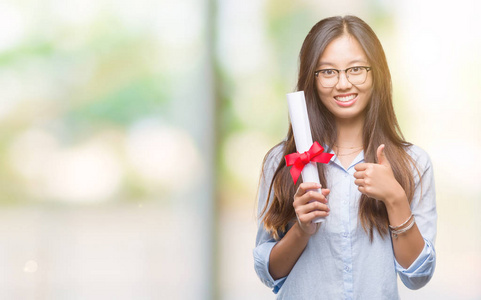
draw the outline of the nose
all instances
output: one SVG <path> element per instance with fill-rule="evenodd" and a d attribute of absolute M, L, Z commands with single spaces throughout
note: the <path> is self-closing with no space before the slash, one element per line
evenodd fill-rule
<path fill-rule="evenodd" d="M 350 89 L 352 86 L 352 85 L 348 79 L 345 71 L 341 71 L 338 76 L 339 76 L 337 85 L 336 86 L 337 89 L 340 90 Z"/>

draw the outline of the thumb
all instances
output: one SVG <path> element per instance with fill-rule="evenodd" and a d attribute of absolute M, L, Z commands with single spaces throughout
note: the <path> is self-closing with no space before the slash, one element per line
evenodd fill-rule
<path fill-rule="evenodd" d="M 382 144 L 377 148 L 377 156 L 378 164 L 386 165 L 390 165 L 390 164 L 386 156 L 385 155 L 384 150 L 385 146 L 386 145 Z"/>

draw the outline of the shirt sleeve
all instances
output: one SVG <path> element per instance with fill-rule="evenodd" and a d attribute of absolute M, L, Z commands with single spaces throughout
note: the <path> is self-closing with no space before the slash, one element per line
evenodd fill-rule
<path fill-rule="evenodd" d="M 264 228 L 264 225 L 262 221 L 262 212 L 267 199 L 269 187 L 272 180 L 273 174 L 279 162 L 278 157 L 281 155 L 279 147 L 273 149 L 269 154 L 265 162 L 263 169 L 263 173 L 260 180 L 258 194 L 258 206 L 257 210 L 258 224 L 258 229 L 256 239 L 256 246 L 253 251 L 254 261 L 254 267 L 257 274 L 261 281 L 267 286 L 272 289 L 274 293 L 277 293 L 282 286 L 287 277 L 284 277 L 277 280 L 273 279 L 269 272 L 269 260 L 271 251 L 277 242 Z M 270 196 L 269 204 L 273 200 L 273 195 Z"/>
<path fill-rule="evenodd" d="M 410 289 L 419 289 L 428 283 L 432 277 L 435 269 L 436 259 L 436 254 L 434 246 L 436 234 L 437 218 L 435 188 L 432 164 L 427 153 L 418 147 L 412 146 L 411 150 L 413 153 L 412 155 L 416 162 L 418 170 L 414 169 L 414 178 L 416 183 L 414 196 L 411 205 L 411 209 L 418 227 L 425 242 L 423 250 L 412 264 L 406 269 L 401 266 L 397 261 L 395 261 L 396 269 L 404 285 Z"/>

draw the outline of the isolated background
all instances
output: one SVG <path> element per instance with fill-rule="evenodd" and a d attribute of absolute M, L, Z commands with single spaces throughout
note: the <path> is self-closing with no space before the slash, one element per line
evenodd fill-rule
<path fill-rule="evenodd" d="M 0 299 L 273 299 L 275 295 L 256 278 L 252 257 L 256 229 L 255 210 L 257 182 L 264 154 L 287 134 L 287 111 L 285 94 L 295 90 L 299 47 L 311 27 L 320 19 L 334 15 L 356 14 L 372 26 L 384 46 L 392 73 L 396 111 L 406 138 L 425 149 L 431 156 L 434 165 L 438 205 L 437 268 L 433 280 L 423 289 L 412 292 L 399 285 L 402 299 L 479 299 L 481 295 L 481 173 L 481 108 L 481 6 L 479 1 L 404 1 L 370 0 L 361 1 L 215 0 L 145 0 L 129 1 L 107 0 L 3 0 L 0 7 Z"/>

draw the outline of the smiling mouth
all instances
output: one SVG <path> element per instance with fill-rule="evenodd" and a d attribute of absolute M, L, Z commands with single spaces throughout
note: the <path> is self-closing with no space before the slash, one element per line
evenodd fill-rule
<path fill-rule="evenodd" d="M 336 101 L 343 102 L 347 102 L 352 100 L 356 98 L 357 96 L 357 94 L 349 94 L 351 95 L 341 96 L 335 96 Z"/>

